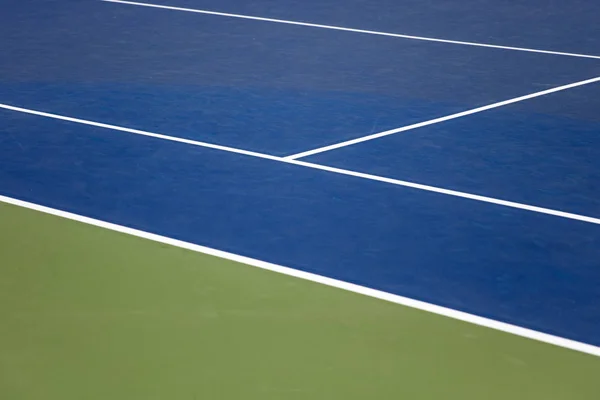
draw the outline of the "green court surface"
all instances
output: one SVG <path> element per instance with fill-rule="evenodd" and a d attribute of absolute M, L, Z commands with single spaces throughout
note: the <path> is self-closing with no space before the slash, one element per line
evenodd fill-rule
<path fill-rule="evenodd" d="M 5 204 L 0 204 L 0 266 L 0 399 L 90 400 L 95 399 L 426 399 L 598 399 L 600 395 L 600 359 L 595 357 L 276 273 Z"/>

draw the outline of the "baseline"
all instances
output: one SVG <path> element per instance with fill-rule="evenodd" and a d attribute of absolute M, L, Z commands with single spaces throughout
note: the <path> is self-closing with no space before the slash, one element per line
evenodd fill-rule
<path fill-rule="evenodd" d="M 137 2 L 121 0 L 100 0 L 105 2 L 116 3 L 155 8 L 204 14 L 268 22 L 287 24 L 342 31 L 375 35 L 408 39 L 452 44 L 482 47 L 518 51 L 556 55 L 584 58 L 600 59 L 600 56 L 594 55 L 525 48 L 499 45 L 471 42 L 435 38 L 367 30 L 304 22 L 271 18 L 229 13 L 206 10 L 171 6 L 157 4 Z"/>
<path fill-rule="evenodd" d="M 121 233 L 225 259 L 282 274 L 314 282 L 371 297 L 416 309 L 485 327 L 553 345 L 600 357 L 600 347 L 552 335 L 491 319 L 393 294 L 303 271 L 199 245 L 99 220 L 61 210 L 0 195 L 0 202 L 9 204 L 102 228 Z"/>

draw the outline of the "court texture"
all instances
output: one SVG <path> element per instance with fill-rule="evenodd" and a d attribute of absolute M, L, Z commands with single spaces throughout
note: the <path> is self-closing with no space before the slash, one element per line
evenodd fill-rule
<path fill-rule="evenodd" d="M 103 0 L 2 0 L 0 10 L 0 399 L 128 399 L 541 399 L 600 400 L 600 2 L 593 0 L 550 1 L 534 0 L 162 0 L 158 3 Z"/>

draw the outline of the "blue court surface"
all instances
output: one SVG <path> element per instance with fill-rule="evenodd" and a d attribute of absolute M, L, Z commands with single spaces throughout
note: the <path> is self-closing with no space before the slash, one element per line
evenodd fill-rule
<path fill-rule="evenodd" d="M 0 158 L 0 194 L 69 212 L 306 271 L 590 344 L 600 346 L 600 67 L 600 2 L 579 0 L 567 3 L 475 1 L 317 1 L 163 0 L 163 5 L 519 48 L 507 49 L 414 39 L 92 0 L 7 0 L 0 15 Z M 302 157 L 297 162 L 283 157 L 583 81 L 587 83 L 461 117 Z M 186 143 L 92 125 L 89 121 L 195 141 Z"/>

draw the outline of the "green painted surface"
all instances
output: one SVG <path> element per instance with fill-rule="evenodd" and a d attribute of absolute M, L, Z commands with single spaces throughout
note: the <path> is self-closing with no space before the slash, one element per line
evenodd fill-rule
<path fill-rule="evenodd" d="M 600 399 L 600 358 L 593 357 L 298 279 L 11 206 L 0 203 L 0 399 L 88 400 L 151 399 L 514 399 Z"/>

